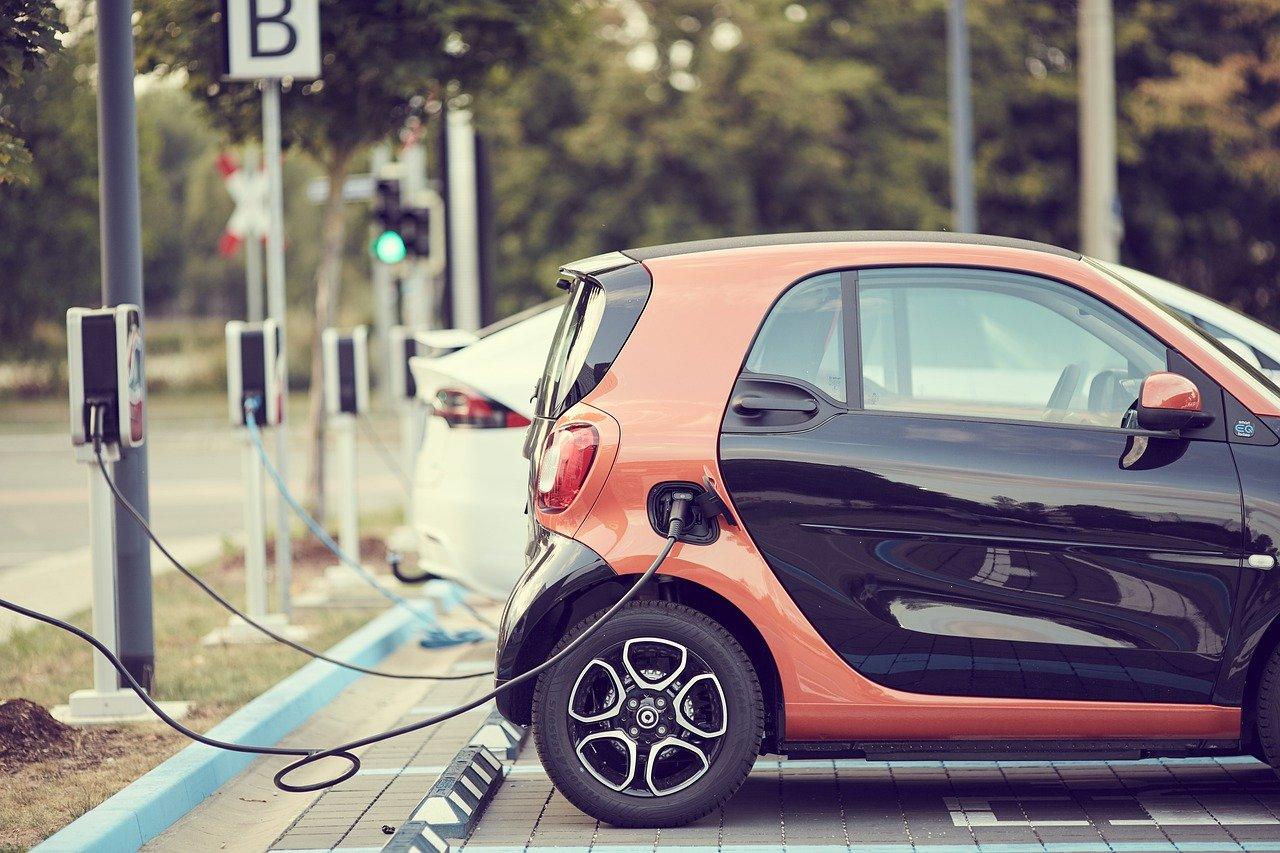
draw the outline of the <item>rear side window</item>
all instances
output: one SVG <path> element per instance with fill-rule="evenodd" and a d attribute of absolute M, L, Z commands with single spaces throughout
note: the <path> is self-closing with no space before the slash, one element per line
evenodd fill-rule
<path fill-rule="evenodd" d="M 821 390 L 836 401 L 846 402 L 846 390 L 841 281 L 840 273 L 828 273 L 800 283 L 787 292 L 775 305 L 766 319 L 747 359 L 746 370 L 751 373 L 778 376 L 801 380 Z"/>
<path fill-rule="evenodd" d="M 539 391 L 538 414 L 545 417 L 555 417 L 567 407 L 566 401 L 573 388 L 573 380 L 580 372 L 588 350 L 598 330 L 603 313 L 605 300 L 602 288 L 586 279 L 578 279 L 571 287 L 569 300 L 563 312 L 549 353 L 547 366 Z"/>
<path fill-rule="evenodd" d="M 637 322 L 648 299 L 651 284 L 648 272 L 638 263 L 592 277 L 574 277 L 569 290 L 569 298 L 561 316 L 549 353 L 544 374 L 538 385 L 536 413 L 540 417 L 554 419 L 594 390 L 612 365 Z"/>

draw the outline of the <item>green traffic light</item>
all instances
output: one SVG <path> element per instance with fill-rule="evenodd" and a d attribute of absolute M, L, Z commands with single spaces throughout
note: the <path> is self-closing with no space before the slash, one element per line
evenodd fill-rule
<path fill-rule="evenodd" d="M 372 249 L 374 256 L 380 261 L 387 264 L 399 263 L 405 259 L 407 252 L 403 238 L 399 233 L 393 230 L 384 230 L 373 242 Z"/>

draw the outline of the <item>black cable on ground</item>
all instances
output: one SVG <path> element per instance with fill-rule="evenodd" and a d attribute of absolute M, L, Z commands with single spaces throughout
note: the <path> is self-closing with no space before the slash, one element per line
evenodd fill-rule
<path fill-rule="evenodd" d="M 12 602 L 0 598 L 0 607 L 73 634 L 91 645 L 106 658 L 142 701 L 160 720 L 181 734 L 194 741 L 216 748 L 240 753 L 294 757 L 306 757 L 324 752 L 324 757 L 342 758 L 352 765 L 339 776 L 328 782 L 329 786 L 336 785 L 354 775 L 360 768 L 360 761 L 357 756 L 340 748 L 324 750 L 247 745 L 223 741 L 208 737 L 189 728 L 170 716 L 151 698 L 117 657 L 95 637 L 74 625 L 52 616 L 34 611 Z"/>

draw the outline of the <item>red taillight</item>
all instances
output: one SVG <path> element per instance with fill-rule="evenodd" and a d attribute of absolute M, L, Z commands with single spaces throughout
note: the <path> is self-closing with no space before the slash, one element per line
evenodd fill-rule
<path fill-rule="evenodd" d="M 539 462 L 536 490 L 539 510 L 548 513 L 557 513 L 566 509 L 577 496 L 589 472 L 599 444 L 599 435 L 596 429 L 588 424 L 571 424 L 553 431 L 547 438 Z"/>
<path fill-rule="evenodd" d="M 469 389 L 455 387 L 442 389 L 437 392 L 434 404 L 435 413 L 445 419 L 451 426 L 477 428 L 511 428 L 526 427 L 530 425 L 529 419 L 493 400 L 487 398 Z"/>

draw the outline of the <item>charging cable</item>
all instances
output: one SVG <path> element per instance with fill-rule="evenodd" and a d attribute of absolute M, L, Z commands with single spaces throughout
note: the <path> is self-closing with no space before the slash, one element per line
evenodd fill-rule
<path fill-rule="evenodd" d="M 275 774 L 272 781 L 281 790 L 294 793 L 312 792 L 334 786 L 354 776 L 362 765 L 352 750 L 431 727 L 477 708 L 500 695 L 535 678 L 570 655 L 621 609 L 632 600 L 653 577 L 672 551 L 684 527 L 689 506 L 696 496 L 691 492 L 675 492 L 672 500 L 666 540 L 651 565 L 621 598 L 578 636 L 557 653 L 540 664 L 483 695 L 453 709 L 416 722 L 325 749 L 252 746 L 216 740 L 191 730 L 167 714 L 155 703 L 118 658 L 103 644 L 90 634 L 64 621 L 0 599 L 0 607 L 71 633 L 90 644 L 108 660 L 130 687 L 157 717 L 175 730 L 192 740 L 212 747 L 240 753 L 287 756 L 297 758 Z M 292 773 L 328 758 L 337 758 L 347 761 L 349 766 L 337 776 L 314 783 L 292 784 L 284 780 Z"/>
<path fill-rule="evenodd" d="M 623 596 L 586 629 L 557 653 L 538 665 L 487 693 L 451 710 L 375 735 L 342 744 L 323 751 L 315 752 L 290 763 L 275 774 L 272 781 L 281 790 L 297 793 L 310 792 L 330 787 L 348 778 L 350 774 L 317 783 L 294 785 L 284 781 L 290 774 L 325 758 L 348 756 L 352 750 L 391 738 L 425 729 L 461 715 L 488 702 L 498 696 L 537 677 L 563 660 L 575 651 L 602 626 L 633 599 L 652 578 L 670 554 L 684 528 L 688 507 L 695 497 L 691 491 L 674 493 L 666 539 L 663 546 L 649 567 Z"/>

